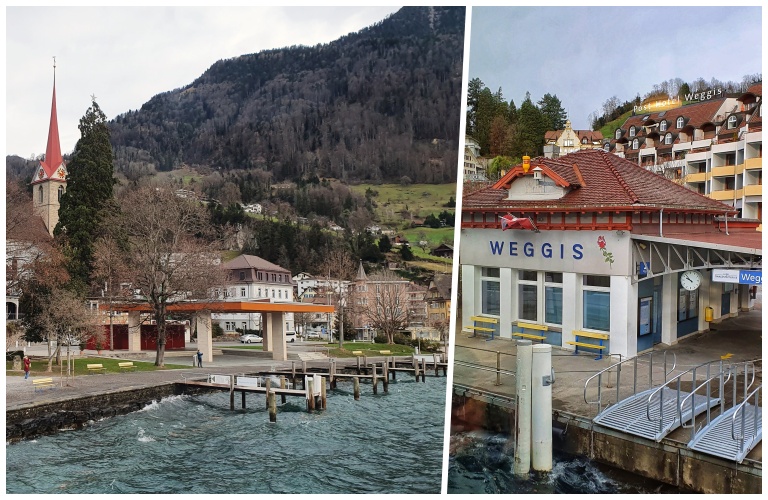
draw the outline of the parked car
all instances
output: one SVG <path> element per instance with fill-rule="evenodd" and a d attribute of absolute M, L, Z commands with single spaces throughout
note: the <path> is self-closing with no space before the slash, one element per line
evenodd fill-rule
<path fill-rule="evenodd" d="M 241 343 L 262 343 L 262 337 L 259 336 L 254 334 L 247 334 L 240 336 L 240 338 L 239 339 Z"/>

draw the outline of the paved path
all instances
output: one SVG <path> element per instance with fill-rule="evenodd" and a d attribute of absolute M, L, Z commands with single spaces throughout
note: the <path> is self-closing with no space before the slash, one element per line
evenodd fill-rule
<path fill-rule="evenodd" d="M 26 381 L 23 376 L 6 376 L 6 410 L 46 403 L 77 398 L 83 396 L 103 394 L 114 391 L 156 386 L 162 384 L 183 381 L 184 377 L 206 377 L 209 373 L 220 374 L 230 374 L 251 373 L 263 370 L 273 371 L 279 369 L 291 370 L 292 361 L 281 362 L 272 360 L 225 354 L 215 355 L 213 363 L 204 363 L 204 368 L 192 368 L 191 363 L 192 354 L 196 351 L 190 350 L 188 356 L 181 357 L 169 356 L 164 359 L 167 364 L 189 364 L 189 368 L 104 374 L 82 375 L 72 378 L 61 377 L 54 366 L 53 378 L 58 387 L 53 390 L 34 391 L 32 384 L 32 377 Z M 328 365 L 327 360 L 307 361 L 307 367 L 324 367 Z M 338 365 L 347 364 L 356 364 L 356 358 L 336 358 Z M 383 361 L 384 357 L 377 358 L 368 357 L 369 360 Z M 297 369 L 301 368 L 301 361 L 295 361 Z M 153 358 L 141 358 L 141 361 L 154 360 Z"/>

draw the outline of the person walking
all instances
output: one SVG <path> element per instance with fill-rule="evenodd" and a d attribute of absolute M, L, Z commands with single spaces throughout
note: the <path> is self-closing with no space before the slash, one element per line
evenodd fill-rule
<path fill-rule="evenodd" d="M 202 367 L 202 361 L 203 355 L 201 351 L 199 350 L 198 349 L 197 354 L 198 367 Z"/>
<path fill-rule="evenodd" d="M 23 363 L 23 367 L 25 374 L 25 379 L 28 379 L 30 370 L 31 370 L 31 361 L 29 357 L 30 356 L 24 356 Z"/>

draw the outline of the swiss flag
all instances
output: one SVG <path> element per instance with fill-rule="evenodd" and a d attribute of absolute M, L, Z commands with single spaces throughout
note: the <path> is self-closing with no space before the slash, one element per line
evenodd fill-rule
<path fill-rule="evenodd" d="M 524 218 L 518 218 L 510 214 L 505 215 L 500 218 L 501 222 L 502 230 L 513 229 L 523 229 L 532 230 L 538 232 L 538 230 L 532 219 L 530 217 Z"/>

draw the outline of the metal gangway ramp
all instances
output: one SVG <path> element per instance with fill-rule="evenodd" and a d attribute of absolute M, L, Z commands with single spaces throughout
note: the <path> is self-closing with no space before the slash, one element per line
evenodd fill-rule
<path fill-rule="evenodd" d="M 666 352 L 650 352 L 643 355 L 616 363 L 592 376 L 585 382 L 584 399 L 586 403 L 598 405 L 598 414 L 592 421 L 599 425 L 659 442 L 667 435 L 687 421 L 719 404 L 722 397 L 708 397 L 700 394 L 689 397 L 690 393 L 683 390 L 688 384 L 696 388 L 698 378 L 703 376 L 708 380 L 715 371 L 722 379 L 724 372 L 721 361 L 711 361 L 691 368 L 670 378 L 676 366 L 676 358 L 672 352 L 674 362 L 668 364 Z M 590 388 L 593 392 L 595 382 L 597 395 L 595 400 L 589 400 Z M 607 379 L 607 387 L 616 389 L 604 394 L 603 383 Z M 611 386 L 610 377 L 615 373 L 615 386 Z M 647 374 L 643 367 L 647 365 Z M 625 374 L 631 368 L 631 374 Z"/>
<path fill-rule="evenodd" d="M 749 392 L 755 380 L 755 368 L 753 362 L 747 362 L 742 364 L 731 367 L 732 377 L 724 383 L 730 382 L 732 386 L 732 396 L 730 409 L 725 403 L 722 408 L 723 412 L 713 419 L 708 412 L 705 418 L 704 424 L 697 429 L 695 416 L 691 422 L 683 426 L 692 429 L 691 438 L 688 444 L 689 449 L 741 463 L 747 455 L 762 439 L 762 410 L 760 403 L 761 385 Z M 742 397 L 740 403 L 737 395 L 737 387 L 742 379 Z M 694 394 L 704 388 L 707 381 L 695 389 Z"/>

